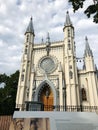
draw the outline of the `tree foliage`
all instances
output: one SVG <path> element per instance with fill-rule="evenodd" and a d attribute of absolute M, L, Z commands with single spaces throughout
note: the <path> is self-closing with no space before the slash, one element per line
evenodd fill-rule
<path fill-rule="evenodd" d="M 89 19 L 92 15 L 93 17 L 93 22 L 98 23 L 98 0 L 92 0 L 93 2 L 93 4 L 88 6 L 86 10 L 84 12 L 87 16 Z M 74 12 L 78 10 L 79 8 L 83 8 L 84 2 L 87 0 L 70 0 L 68 1 L 72 4 Z"/>
<path fill-rule="evenodd" d="M 0 91 L 0 115 L 12 115 L 14 111 L 15 107 L 16 94 L 17 90 L 18 80 L 19 75 L 19 71 L 16 71 L 15 73 L 9 76 L 8 76 L 5 74 L 0 74 L 0 83 L 4 83 L 5 84 L 3 88 L 1 86 Z"/>

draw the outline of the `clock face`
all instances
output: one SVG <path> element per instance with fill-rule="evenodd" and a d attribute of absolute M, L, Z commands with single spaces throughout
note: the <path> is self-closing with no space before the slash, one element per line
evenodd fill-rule
<path fill-rule="evenodd" d="M 47 56 L 48 57 L 45 57 L 40 60 L 39 67 L 43 73 L 49 73 L 53 72 L 54 68 L 55 70 L 55 66 L 56 66 L 54 61 L 51 57 Z"/>

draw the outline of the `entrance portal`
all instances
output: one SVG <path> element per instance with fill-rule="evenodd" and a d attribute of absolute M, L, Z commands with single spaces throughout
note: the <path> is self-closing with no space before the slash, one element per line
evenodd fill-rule
<path fill-rule="evenodd" d="M 42 102 L 44 105 L 44 111 L 53 111 L 53 107 L 54 103 L 53 93 L 50 87 L 46 82 L 41 88 L 38 95 L 38 101 Z"/>

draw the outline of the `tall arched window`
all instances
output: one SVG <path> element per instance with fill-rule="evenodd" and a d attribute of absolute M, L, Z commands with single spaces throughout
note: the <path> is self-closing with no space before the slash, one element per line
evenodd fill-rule
<path fill-rule="evenodd" d="M 83 101 L 87 101 L 86 91 L 83 87 L 81 90 L 82 100 Z"/>
<path fill-rule="evenodd" d="M 68 37 L 70 37 L 70 30 L 68 28 Z"/>

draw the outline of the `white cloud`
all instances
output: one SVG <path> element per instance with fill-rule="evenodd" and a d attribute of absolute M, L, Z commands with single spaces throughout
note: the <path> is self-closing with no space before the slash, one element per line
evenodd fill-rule
<path fill-rule="evenodd" d="M 73 13 L 73 10 L 68 1 L 64 0 L 36 0 L 0 0 L 0 73 L 5 73 L 9 74 L 14 72 L 18 69 L 20 68 L 20 61 L 22 56 L 22 52 L 24 41 L 24 34 L 29 22 L 30 17 L 32 16 L 33 18 L 34 27 L 35 31 L 35 41 L 36 43 L 41 42 L 41 38 L 43 37 L 45 42 L 46 40 L 46 36 L 47 32 L 50 32 L 51 40 L 52 41 L 59 40 L 63 40 L 63 28 L 65 20 L 66 11 L 69 10 L 71 20 L 75 28 L 75 35 L 76 33 L 75 39 L 77 48 L 77 56 L 83 56 L 84 49 L 85 43 L 85 36 L 88 36 L 89 42 L 90 45 L 93 51 L 95 59 L 95 63 L 98 65 L 97 53 L 98 49 L 98 35 L 97 37 L 98 32 L 98 28 L 96 24 L 92 22 L 92 19 L 88 19 L 83 13 L 83 10 L 86 9 L 87 5 L 93 1 L 91 0 L 85 1 L 84 8 L 85 9 L 81 9 L 75 13 Z"/>
<path fill-rule="evenodd" d="M 3 2 L 3 4 L 0 4 L 0 13 L 2 13 L 2 15 L 5 15 L 7 11 L 6 10 L 6 6 Z"/>

